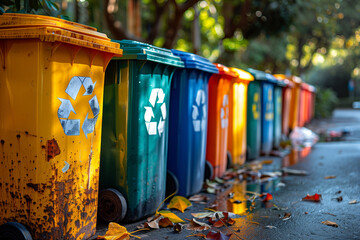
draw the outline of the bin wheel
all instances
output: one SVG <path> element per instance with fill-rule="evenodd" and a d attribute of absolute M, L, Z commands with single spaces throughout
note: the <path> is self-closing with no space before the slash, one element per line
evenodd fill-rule
<path fill-rule="evenodd" d="M 31 234 L 30 233 L 26 228 L 25 226 L 17 222 L 9 222 L 0 226 L 0 240 L 10 240 L 8 239 L 15 240 L 32 240 Z"/>
<path fill-rule="evenodd" d="M 99 194 L 98 213 L 99 219 L 106 223 L 113 222 L 118 222 L 122 221 L 125 217 L 127 210 L 127 204 L 126 200 L 122 194 L 117 190 L 115 189 L 110 188 L 102 190 L 101 190 Z"/>
<path fill-rule="evenodd" d="M 206 160 L 205 163 L 205 168 L 204 181 L 208 180 L 206 179 L 211 180 L 213 177 L 214 172 L 213 167 L 210 162 Z"/>
<path fill-rule="evenodd" d="M 227 153 L 227 169 L 231 168 L 232 166 L 232 157 L 230 152 L 228 150 Z"/>
<path fill-rule="evenodd" d="M 168 170 L 167 172 L 166 181 L 166 197 L 167 197 L 175 192 L 175 194 L 177 194 L 179 190 L 179 183 L 177 178 L 172 172 Z"/>

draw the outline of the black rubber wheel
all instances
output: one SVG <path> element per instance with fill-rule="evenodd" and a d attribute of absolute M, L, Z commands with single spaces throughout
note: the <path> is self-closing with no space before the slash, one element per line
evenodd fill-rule
<path fill-rule="evenodd" d="M 206 179 L 211 180 L 213 177 L 214 172 L 213 167 L 210 162 L 206 160 L 205 163 L 205 168 L 204 181 L 208 180 Z"/>
<path fill-rule="evenodd" d="M 110 189 L 105 189 L 100 191 L 99 195 L 98 206 L 98 215 L 99 219 L 106 223 L 113 222 L 119 222 L 123 220 L 126 214 L 127 210 L 127 204 L 126 200 L 122 194 L 117 190 L 116 189 L 108 188 Z"/>
<path fill-rule="evenodd" d="M 30 232 L 27 230 L 25 226 L 17 222 L 9 222 L 0 226 L 0 240 L 32 240 L 32 238 Z"/>
<path fill-rule="evenodd" d="M 227 153 L 227 169 L 231 168 L 232 166 L 232 157 L 230 152 L 228 150 Z"/>
<path fill-rule="evenodd" d="M 164 197 L 167 197 L 175 192 L 175 196 L 178 193 L 179 189 L 179 183 L 177 178 L 172 172 L 168 170 L 167 172 L 166 181 L 166 196 Z"/>

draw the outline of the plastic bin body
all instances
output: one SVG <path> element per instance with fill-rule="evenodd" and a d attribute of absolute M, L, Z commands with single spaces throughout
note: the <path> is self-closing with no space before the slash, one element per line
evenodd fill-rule
<path fill-rule="evenodd" d="M 283 103 L 282 98 L 282 88 L 285 86 L 280 83 L 274 87 L 274 98 L 273 96 L 274 102 L 274 118 L 273 141 L 273 147 L 277 149 L 281 148 L 280 147 L 280 144 L 282 132 L 282 107 Z"/>
<path fill-rule="evenodd" d="M 261 102 L 262 98 L 261 89 L 261 85 L 260 81 L 254 81 L 249 83 L 248 89 L 247 112 L 247 155 L 249 160 L 255 159 L 260 156 L 261 136 L 261 107 L 262 109 Z"/>
<path fill-rule="evenodd" d="M 0 224 L 12 221 L 18 222 L 26 226 L 34 239 L 86 239 L 95 234 L 96 229 L 102 114 L 104 71 L 110 58 L 116 53 L 121 54 L 118 44 L 110 42 L 106 35 L 96 32 L 94 28 L 50 17 L 18 14 L 4 14 L 0 19 L 0 65 L 0 142 L 1 157 L 0 168 Z"/>
<path fill-rule="evenodd" d="M 176 70 L 172 80 L 171 87 L 169 127 L 168 168 L 176 177 L 179 183 L 179 190 L 177 194 L 183 196 L 189 196 L 198 192 L 201 190 L 204 177 L 206 148 L 208 100 L 208 83 L 209 79 L 213 73 L 218 73 L 216 66 L 206 59 L 194 54 L 173 50 L 173 54 L 180 57 L 185 64 L 185 68 Z"/>
<path fill-rule="evenodd" d="M 302 82 L 300 78 L 296 76 L 291 76 L 290 79 L 294 84 L 294 86 L 291 91 L 291 102 L 289 114 L 289 125 L 290 131 L 294 129 L 295 127 L 299 126 L 299 122 L 300 106 L 300 100 L 301 88 L 300 90 L 301 82 Z"/>
<path fill-rule="evenodd" d="M 241 165 L 245 163 L 246 157 L 246 150 L 247 146 L 246 141 L 246 136 L 247 104 L 247 98 L 248 86 L 250 82 L 254 80 L 253 76 L 249 73 L 243 70 L 235 68 L 230 68 L 236 75 L 232 82 L 229 95 L 229 116 L 228 139 L 228 143 L 227 148 L 231 155 L 232 159 L 232 164 Z"/>
<path fill-rule="evenodd" d="M 166 170 L 166 163 L 168 140 L 169 107 L 171 78 L 177 66 L 181 67 L 183 64 L 178 57 L 173 56 L 170 50 L 157 48 L 147 44 L 126 40 L 118 41 L 124 52 L 123 58 L 113 58 L 109 64 L 105 74 L 104 109 L 104 115 L 100 173 L 100 188 L 114 188 L 124 195 L 127 202 L 127 212 L 124 221 L 135 221 L 146 216 L 153 214 L 164 198 L 165 194 Z"/>
<path fill-rule="evenodd" d="M 281 131 L 283 136 L 288 136 L 289 132 L 289 120 L 291 103 L 292 97 L 291 92 L 292 94 L 292 88 L 294 87 L 294 83 L 290 81 L 288 76 L 281 74 L 274 74 L 274 77 L 283 82 L 285 85 L 282 89 L 282 113 L 281 120 L 282 118 L 281 126 L 282 130 Z"/>
<path fill-rule="evenodd" d="M 264 155 L 269 155 L 272 149 L 273 143 L 274 120 L 274 84 L 272 83 L 265 82 L 263 81 L 261 85 L 262 96 L 261 121 L 261 153 L 266 154 Z"/>

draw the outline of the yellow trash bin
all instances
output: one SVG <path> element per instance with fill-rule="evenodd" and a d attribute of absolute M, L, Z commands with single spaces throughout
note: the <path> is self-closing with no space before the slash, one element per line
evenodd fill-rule
<path fill-rule="evenodd" d="M 107 64 L 114 55 L 121 56 L 122 51 L 117 43 L 113 43 L 103 34 L 90 27 L 51 17 L 20 14 L 5 14 L 0 17 L 0 166 L 0 224 L 18 223 L 4 226 L 17 232 L 25 232 L 20 224 L 26 227 L 34 239 L 86 239 L 95 234 L 96 228 L 100 147 L 102 118 L 104 72 Z"/>
<path fill-rule="evenodd" d="M 230 99 L 229 104 L 229 121 L 228 144 L 227 148 L 231 155 L 232 159 L 232 164 L 241 165 L 245 163 L 246 157 L 246 149 L 247 145 L 246 140 L 246 129 L 247 107 L 247 94 L 248 84 L 255 79 L 251 74 L 243 70 L 235 68 L 230 68 L 230 69 L 236 77 L 232 81 L 230 90 L 229 99 Z"/>

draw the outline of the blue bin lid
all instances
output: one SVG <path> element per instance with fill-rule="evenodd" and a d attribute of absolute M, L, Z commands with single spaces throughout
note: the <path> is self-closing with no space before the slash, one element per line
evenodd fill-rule
<path fill-rule="evenodd" d="M 148 60 L 160 63 L 177 67 L 184 67 L 184 64 L 179 57 L 172 54 L 171 50 L 154 46 L 149 44 L 136 41 L 128 40 L 111 40 L 114 42 L 120 43 L 120 48 L 123 49 L 123 56 L 115 59 L 131 59 L 144 60 Z"/>
<path fill-rule="evenodd" d="M 266 81 L 274 84 L 278 84 L 279 81 L 272 75 L 268 73 L 259 70 L 251 69 L 253 68 L 248 68 L 247 71 L 251 73 L 254 76 L 255 80 L 264 81 Z"/>
<path fill-rule="evenodd" d="M 173 49 L 171 50 L 173 54 L 180 57 L 181 59 L 185 64 L 185 68 L 196 69 L 203 71 L 205 71 L 211 73 L 219 73 L 219 72 L 216 66 L 207 59 L 198 55 Z"/>

